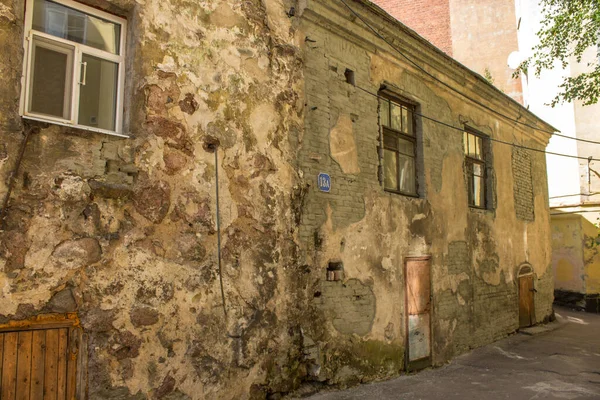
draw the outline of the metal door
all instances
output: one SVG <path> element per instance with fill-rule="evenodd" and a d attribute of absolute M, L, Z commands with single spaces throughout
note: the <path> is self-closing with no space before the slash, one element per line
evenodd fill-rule
<path fill-rule="evenodd" d="M 534 291 L 535 293 L 533 275 L 529 274 L 530 275 L 519 276 L 519 327 L 521 328 L 531 326 L 535 322 L 534 313 Z"/>
<path fill-rule="evenodd" d="M 42 324 L 38 327 L 32 327 L 0 328 L 0 400 L 26 400 L 33 399 L 71 400 L 76 398 L 76 384 L 77 346 L 79 329 L 75 327 L 58 327 L 48 328 L 47 324 Z"/>
<path fill-rule="evenodd" d="M 407 370 L 413 370 L 425 368 L 431 365 L 431 294 L 430 261 L 430 257 L 416 257 L 412 258 L 407 258 L 405 262 L 405 291 L 407 344 L 406 345 L 406 366 Z"/>

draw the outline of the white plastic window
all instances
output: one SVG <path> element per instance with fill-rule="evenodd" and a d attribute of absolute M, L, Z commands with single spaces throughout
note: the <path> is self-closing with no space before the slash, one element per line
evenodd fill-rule
<path fill-rule="evenodd" d="M 26 118 L 54 123 L 104 133 L 124 136 L 122 131 L 125 43 L 126 21 L 121 18 L 69 0 L 27 0 L 26 10 L 24 46 L 26 55 L 24 63 L 23 90 L 21 98 L 21 114 Z"/>

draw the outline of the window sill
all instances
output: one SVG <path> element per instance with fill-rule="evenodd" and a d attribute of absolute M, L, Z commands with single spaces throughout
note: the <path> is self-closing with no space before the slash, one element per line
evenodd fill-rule
<path fill-rule="evenodd" d="M 383 188 L 386 193 L 404 196 L 404 197 L 408 197 L 416 199 L 422 198 L 417 194 L 411 194 L 399 191 L 391 190 L 392 189 L 387 189 Z"/>
<path fill-rule="evenodd" d="M 37 117 L 29 115 L 23 115 L 22 118 L 24 119 L 46 123 L 51 125 L 55 125 L 62 126 L 70 128 L 81 131 L 91 132 L 109 135 L 124 138 L 129 138 L 130 136 L 125 134 L 119 133 L 112 131 L 96 128 L 90 127 L 83 125 L 76 125 L 49 120 L 41 117 Z"/>
<path fill-rule="evenodd" d="M 487 213 L 493 213 L 494 211 L 494 209 L 485 208 L 483 207 L 479 207 L 471 205 L 469 205 L 469 210 L 474 212 Z"/>

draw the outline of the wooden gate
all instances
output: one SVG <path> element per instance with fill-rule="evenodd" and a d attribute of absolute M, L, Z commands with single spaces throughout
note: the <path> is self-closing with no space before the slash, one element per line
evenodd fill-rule
<path fill-rule="evenodd" d="M 413 257 L 405 259 L 405 285 L 406 325 L 407 338 L 406 351 L 406 370 L 415 370 L 425 368 L 431 365 L 431 290 L 430 267 L 430 257 Z"/>
<path fill-rule="evenodd" d="M 72 400 L 76 398 L 77 352 L 80 332 L 76 319 L 62 316 L 33 321 L 19 321 L 0 327 L 0 400 L 24 400 L 35 399 Z"/>
<path fill-rule="evenodd" d="M 534 297 L 535 290 L 534 285 L 534 277 L 530 267 L 524 267 L 519 274 L 518 280 L 519 284 L 519 327 L 521 328 L 530 326 L 534 324 L 535 320 Z"/>

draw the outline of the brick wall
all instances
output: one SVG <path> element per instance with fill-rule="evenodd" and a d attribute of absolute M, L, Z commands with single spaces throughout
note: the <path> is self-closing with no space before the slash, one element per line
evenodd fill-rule
<path fill-rule="evenodd" d="M 534 221 L 534 214 L 533 187 L 531 168 L 531 160 L 530 153 L 526 150 L 517 148 L 513 148 L 512 161 L 512 170 L 514 182 L 514 190 L 515 210 L 517 218 L 527 221 Z"/>
<path fill-rule="evenodd" d="M 330 282 L 326 281 L 322 282 L 321 293 L 317 303 L 322 310 L 326 312 L 335 328 L 340 332 L 346 334 L 355 334 L 363 336 L 369 333 L 372 327 L 375 316 L 376 306 L 376 300 L 372 288 L 356 279 L 351 279 L 343 283 L 339 281 Z"/>
<path fill-rule="evenodd" d="M 366 215 L 363 194 L 366 188 L 379 188 L 377 177 L 378 160 L 377 149 L 378 144 L 377 119 L 377 99 L 348 84 L 344 75 L 346 68 L 353 70 L 359 85 L 367 85 L 370 68 L 368 56 L 356 54 L 351 61 L 344 59 L 344 51 L 356 52 L 350 48 L 344 49 L 339 46 L 340 40 L 330 46 L 330 51 L 334 54 L 325 54 L 322 44 L 326 42 L 325 37 L 313 30 L 311 39 L 317 41 L 306 54 L 307 63 L 306 72 L 306 97 L 309 113 L 306 120 L 306 131 L 303 138 L 302 149 L 299 155 L 299 165 L 310 184 L 316 184 L 318 173 L 326 173 L 330 175 L 332 184 L 330 192 L 311 191 L 306 198 L 306 209 L 311 211 L 303 213 L 300 235 L 303 242 L 310 242 L 318 229 L 326 220 L 326 204 L 333 209 L 332 223 L 336 229 L 361 220 Z M 355 132 L 375 131 L 373 135 L 353 135 L 357 148 L 361 149 L 358 160 L 359 174 L 345 174 L 340 166 L 330 155 L 330 131 L 342 114 L 365 117 L 355 119 L 353 123 Z M 376 87 L 369 90 L 376 92 Z"/>
<path fill-rule="evenodd" d="M 452 56 L 452 41 L 450 19 L 450 9 L 449 0 L 373 0 L 373 2 L 381 7 L 391 15 L 405 24 L 446 53 Z"/>

